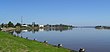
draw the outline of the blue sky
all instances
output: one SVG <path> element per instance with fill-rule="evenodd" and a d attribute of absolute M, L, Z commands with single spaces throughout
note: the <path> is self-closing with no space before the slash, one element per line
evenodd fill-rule
<path fill-rule="evenodd" d="M 110 1 L 108 0 L 0 0 L 0 24 L 3 23 L 8 23 L 8 21 L 12 21 L 12 22 L 16 23 L 21 21 L 21 16 L 23 16 L 23 23 L 30 23 L 35 22 L 39 24 L 64 24 L 79 25 L 110 25 Z"/>

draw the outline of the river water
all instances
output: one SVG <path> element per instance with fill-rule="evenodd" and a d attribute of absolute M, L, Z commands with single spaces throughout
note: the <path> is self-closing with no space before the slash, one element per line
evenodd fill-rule
<path fill-rule="evenodd" d="M 110 30 L 106 29 L 102 29 L 88 28 L 72 28 L 74 29 L 67 30 L 61 31 L 63 30 L 53 30 L 49 31 L 47 30 L 45 31 L 44 29 L 40 29 L 36 31 L 31 31 L 23 30 L 19 32 L 15 33 L 15 31 L 14 34 L 16 34 L 16 35 L 21 37 L 21 36 L 25 38 L 28 37 L 30 39 L 35 39 L 42 42 L 46 40 L 47 40 L 49 44 L 55 45 L 59 44 L 63 44 L 63 47 L 75 50 L 79 50 L 81 48 L 85 48 L 87 52 L 110 52 Z"/>

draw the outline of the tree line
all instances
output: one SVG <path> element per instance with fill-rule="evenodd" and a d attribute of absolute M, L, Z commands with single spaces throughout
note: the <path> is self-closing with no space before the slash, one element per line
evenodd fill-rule
<path fill-rule="evenodd" d="M 5 28 L 10 27 L 21 26 L 20 22 L 19 24 L 18 22 L 15 26 L 10 20 L 7 24 L 2 23 L 0 26 L 3 28 L 3 27 L 7 27 Z"/>
<path fill-rule="evenodd" d="M 22 27 L 22 25 L 26 25 L 27 24 L 16 23 L 15 25 L 10 21 L 6 24 L 2 23 L 0 26 L 3 28 L 4 27 L 8 28 L 9 27 L 14 27 L 12 28 L 17 27 Z M 48 25 L 44 25 L 44 27 L 74 27 L 71 25 L 67 25 L 61 24 L 57 25 L 59 24 L 55 25 L 51 25 L 47 24 Z M 39 27 L 39 25 L 37 24 L 29 24 L 26 26 L 31 27 L 35 26 L 33 27 Z"/>

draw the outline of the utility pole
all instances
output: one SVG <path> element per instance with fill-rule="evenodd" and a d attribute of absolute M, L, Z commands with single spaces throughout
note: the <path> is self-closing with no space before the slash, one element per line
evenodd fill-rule
<path fill-rule="evenodd" d="M 23 18 L 22 20 L 23 16 L 21 16 L 21 26 L 23 23 Z"/>

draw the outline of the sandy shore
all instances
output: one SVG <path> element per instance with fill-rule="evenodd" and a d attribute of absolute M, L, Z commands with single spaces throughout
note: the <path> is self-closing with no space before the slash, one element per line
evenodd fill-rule
<path fill-rule="evenodd" d="M 2 28 L 2 31 L 6 31 L 15 30 L 17 28 Z"/>

